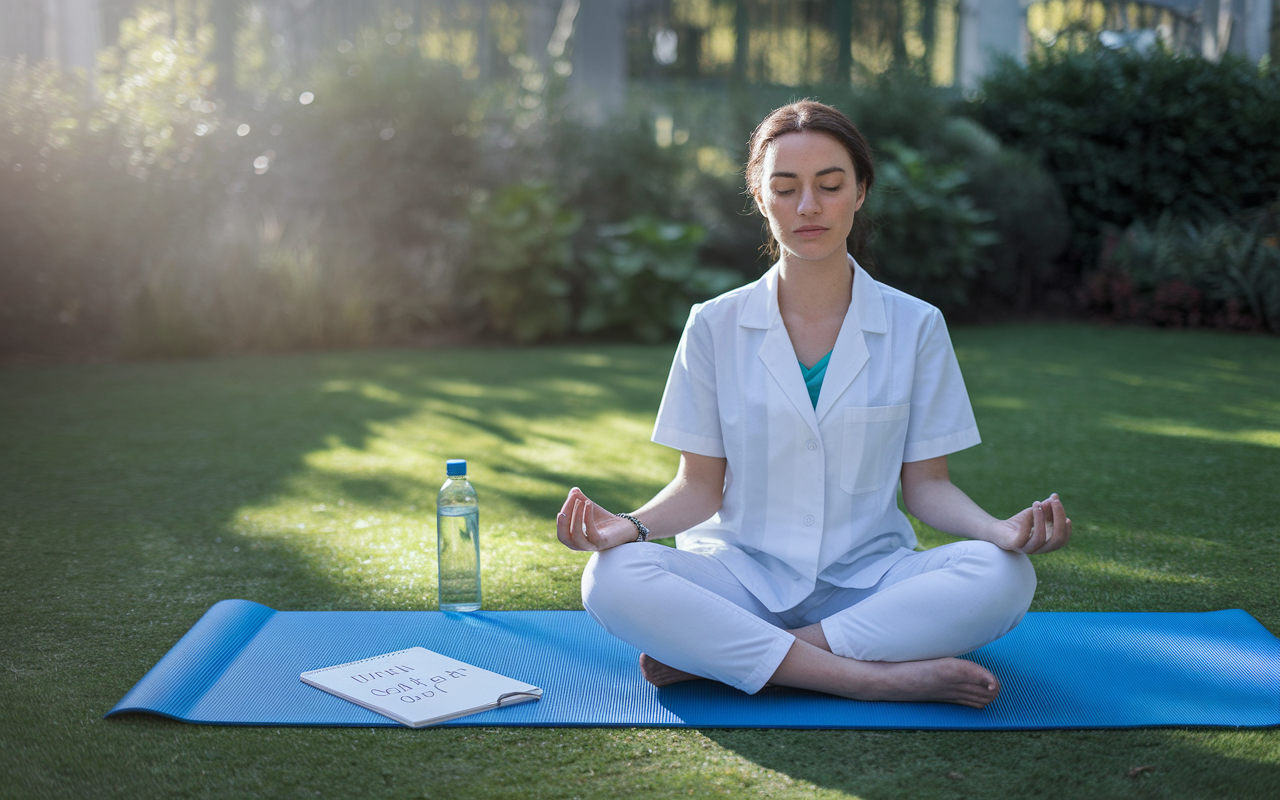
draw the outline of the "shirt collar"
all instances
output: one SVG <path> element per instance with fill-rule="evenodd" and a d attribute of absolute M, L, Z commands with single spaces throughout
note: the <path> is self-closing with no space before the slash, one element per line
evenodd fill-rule
<path fill-rule="evenodd" d="M 854 277 L 851 298 L 850 314 L 864 332 L 884 333 L 888 331 L 883 297 L 878 283 L 849 254 L 848 261 L 854 272 Z M 777 291 L 780 268 L 778 261 L 753 286 L 739 316 L 739 323 L 742 327 L 765 329 L 771 328 L 779 318 Z"/>

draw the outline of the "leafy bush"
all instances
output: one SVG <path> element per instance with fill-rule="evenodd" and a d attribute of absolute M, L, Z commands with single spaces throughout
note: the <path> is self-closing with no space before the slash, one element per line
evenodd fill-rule
<path fill-rule="evenodd" d="M 1208 325 L 1244 330 L 1267 328 L 1280 333 L 1280 249 L 1273 226 L 1264 218 L 1245 224 L 1232 220 L 1203 225 L 1185 222 L 1166 214 L 1152 228 L 1138 221 L 1113 241 L 1104 256 L 1101 270 L 1090 277 L 1086 285 L 1086 298 L 1093 309 L 1119 319 L 1139 319 L 1176 327 Z"/>
<path fill-rule="evenodd" d="M 980 124 L 956 108 L 962 102 L 956 90 L 936 87 L 911 70 L 892 70 L 861 85 L 838 84 L 810 86 L 806 95 L 840 108 L 860 126 L 882 163 L 880 181 L 848 244 L 855 257 L 871 268 L 880 263 L 882 279 L 971 316 L 998 316 L 1039 301 L 1043 289 L 1056 285 L 1056 260 L 1064 248 L 1071 228 L 1062 197 L 1052 177 L 1032 159 L 1006 147 Z M 745 280 L 756 277 L 769 263 L 758 255 L 763 226 L 744 195 L 741 170 L 748 134 L 769 111 L 796 98 L 795 90 L 784 87 L 755 87 L 749 92 L 710 91 L 683 85 L 665 92 L 648 86 L 642 96 L 650 106 L 665 109 L 689 135 L 685 150 L 698 155 L 694 181 L 684 181 L 673 191 L 691 199 L 687 218 L 708 229 L 702 255 L 707 263 L 738 270 Z M 709 163 L 732 163 L 733 169 L 708 170 L 700 163 L 706 153 Z M 935 230 L 930 215 L 944 216 L 943 229 Z M 867 231 L 876 230 L 874 241 L 867 243 Z"/>
<path fill-rule="evenodd" d="M 175 356 L 236 349 L 284 349 L 356 344 L 451 320 L 457 269 L 465 246 L 467 199 L 476 170 L 475 138 L 467 127 L 473 94 L 454 68 L 425 60 L 407 48 L 373 43 L 330 56 L 300 85 L 261 92 L 242 108 L 211 100 L 210 30 L 175 25 L 167 13 L 144 8 L 122 26 L 120 45 L 103 53 L 99 105 L 83 104 L 84 87 L 51 65 L 10 64 L 0 77 L 0 248 L 6 255 L 0 274 L 0 347 L 27 350 L 84 346 L 108 339 L 129 356 Z"/>
<path fill-rule="evenodd" d="M 1032 57 L 1025 66 L 1006 60 L 988 75 L 969 111 L 1004 142 L 1032 154 L 1046 166 L 1064 193 L 1075 227 L 1079 252 L 1092 252 L 1106 227 L 1124 228 L 1139 220 L 1151 225 L 1165 211 L 1187 221 L 1240 212 L 1272 202 L 1280 191 L 1280 73 L 1231 55 L 1216 63 L 1158 48 L 1147 55 L 1098 47 L 1084 52 L 1052 52 Z"/>
<path fill-rule="evenodd" d="M 471 268 L 474 290 L 484 314 L 482 323 L 489 331 L 522 343 L 559 336 L 570 330 L 572 323 L 571 288 L 575 261 L 571 238 L 583 222 L 580 214 L 565 208 L 548 185 L 534 183 L 509 186 L 477 200 L 472 210 L 472 241 Z"/>
<path fill-rule="evenodd" d="M 1071 228 L 1064 200 L 1052 177 L 1028 155 L 1006 148 L 968 160 L 970 180 L 966 188 L 978 208 L 990 215 L 989 228 L 999 239 L 984 249 L 985 268 L 977 287 L 970 294 L 970 304 L 982 312 L 996 316 L 1012 308 L 1024 313 L 1037 309 L 1044 310 L 1049 290 L 1062 290 L 1057 259 L 1069 243 Z"/>
<path fill-rule="evenodd" d="M 698 262 L 698 248 L 705 232 L 696 226 L 641 217 L 626 223 L 601 227 L 598 231 L 600 246 L 585 258 L 590 270 L 583 282 L 584 305 L 576 327 L 582 333 L 617 333 L 652 343 L 680 331 L 685 325 L 691 305 L 729 290 L 741 282 L 739 273 L 727 270 L 701 267 Z"/>
<path fill-rule="evenodd" d="M 655 140 L 653 124 L 648 114 L 625 113 L 600 125 L 590 126 L 570 118 L 557 120 L 547 141 L 547 165 L 558 191 L 569 206 L 580 209 L 589 224 L 620 224 L 636 216 L 675 219 L 689 219 L 689 200 L 680 190 L 688 172 L 687 147 L 661 147 Z"/>
<path fill-rule="evenodd" d="M 107 324 L 103 311 L 111 305 L 98 295 L 102 283 L 91 279 L 96 266 L 86 239 L 95 239 L 102 229 L 84 227 L 74 210 L 92 193 L 73 179 L 81 164 L 82 152 L 75 144 L 83 134 L 86 119 L 77 100 L 85 86 L 47 64 L 0 63 L 0 347 L 7 349 L 60 348 L 76 344 L 87 329 L 100 333 Z"/>
<path fill-rule="evenodd" d="M 966 191 L 970 176 L 958 166 L 933 163 L 923 154 L 903 144 L 888 141 L 881 148 L 889 157 L 879 165 L 876 187 L 867 201 L 868 210 L 879 222 L 871 244 L 875 262 L 890 284 L 947 310 L 964 306 L 970 299 L 970 291 L 985 266 L 984 251 L 999 240 L 986 226 L 994 216 L 977 208 Z"/>

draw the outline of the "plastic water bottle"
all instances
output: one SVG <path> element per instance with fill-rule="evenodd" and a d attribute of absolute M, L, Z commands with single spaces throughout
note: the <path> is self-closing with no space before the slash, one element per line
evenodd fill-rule
<path fill-rule="evenodd" d="M 446 462 L 447 478 L 437 497 L 437 538 L 439 606 L 442 611 L 475 611 L 481 607 L 481 583 L 479 552 L 478 504 L 476 492 L 468 481 L 466 460 L 452 459 Z"/>

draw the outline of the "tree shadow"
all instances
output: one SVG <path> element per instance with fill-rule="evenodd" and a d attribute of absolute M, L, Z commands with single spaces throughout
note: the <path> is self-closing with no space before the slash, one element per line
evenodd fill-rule
<path fill-rule="evenodd" d="M 1190 797 L 1269 797 L 1280 783 L 1280 765 L 1258 753 L 1253 757 L 1213 746 L 1216 730 L 1129 730 L 984 732 L 760 730 L 714 729 L 702 732 L 722 747 L 760 766 L 819 787 L 862 798 L 1011 796 L 1027 791 L 1051 793 L 1055 797 L 1085 798 L 1130 796 L 1135 793 Z"/>
<path fill-rule="evenodd" d="M 0 407 L 11 426 L 11 455 L 0 468 L 0 493 L 10 514 L 12 554 L 20 563 L 56 566 L 32 550 L 33 536 L 84 566 L 75 572 L 108 594 L 137 585 L 138 570 L 157 558 L 157 574 L 177 569 L 182 586 L 201 586 L 205 575 L 217 575 L 222 590 L 211 601 L 235 594 L 259 600 L 265 587 L 276 586 L 262 602 L 287 598 L 290 607 L 343 607 L 360 603 L 332 580 L 314 555 L 325 547 L 321 536 L 312 552 L 300 552 L 286 539 L 259 536 L 265 526 L 287 529 L 301 523 L 314 530 L 323 520 L 239 519 L 239 512 L 298 490 L 290 484 L 315 453 L 334 450 L 369 451 L 409 416 L 427 410 L 456 435 L 473 438 L 492 454 L 526 443 L 530 428 L 547 427 L 537 435 L 570 447 L 579 440 L 567 429 L 575 419 L 655 412 L 670 355 L 665 349 L 618 347 L 492 351 L 468 349 L 228 358 L 210 362 L 11 368 L 0 375 Z M 381 511 L 433 504 L 440 475 L 341 471 L 312 475 L 307 491 L 323 491 L 330 514 L 341 501 Z M 489 461 L 513 486 L 489 485 L 483 491 L 551 524 L 561 501 L 530 486 L 562 485 L 559 495 L 584 478 L 512 452 Z M 636 494 L 636 483 L 601 475 L 595 482 L 605 503 Z M 246 554 L 224 564 L 222 550 Z M 431 448 L 430 435 L 408 446 Z"/>
<path fill-rule="evenodd" d="M 1242 606 L 1274 630 L 1280 630 L 1280 585 L 1273 577 L 1280 553 L 1270 509 L 1258 499 L 1270 496 L 1280 445 L 1280 374 L 1257 367 L 1280 361 L 1280 344 L 1271 337 L 1242 337 L 1146 330 L 1109 330 L 1071 326 L 998 326 L 957 331 L 955 338 L 985 444 L 951 456 L 952 477 L 987 510 L 1006 516 L 1055 490 L 1063 497 L 1075 527 L 1071 545 L 1063 551 L 1034 558 L 1041 583 L 1034 610 L 1196 611 Z M 951 538 L 922 528 L 921 542 L 933 547 Z"/>
<path fill-rule="evenodd" d="M 16 612 L 0 621 L 12 674 L 30 676 L 44 665 L 97 679 L 66 690 L 51 673 L 32 687 L 59 690 L 51 706 L 36 692 L 5 689 L 7 719 L 45 719 L 50 713 L 91 725 L 217 600 L 238 596 L 281 609 L 315 610 L 387 608 L 394 600 L 359 588 L 386 580 L 380 572 L 361 585 L 343 577 L 370 566 L 335 553 L 322 530 L 338 501 L 389 517 L 399 508 L 430 505 L 440 476 L 360 471 L 327 473 L 302 492 L 292 483 L 318 451 L 370 451 L 406 419 L 425 410 L 494 453 L 488 495 L 531 517 L 552 520 L 561 500 L 541 487 L 582 484 L 606 507 L 622 507 L 666 481 L 627 473 L 579 474 L 570 462 L 550 464 L 520 450 L 535 438 L 568 448 L 582 445 L 572 421 L 655 413 L 670 359 L 669 349 L 606 347 L 497 351 L 461 349 L 232 358 L 196 363 L 22 367 L 0 370 L 0 418 L 6 420 L 6 457 L 0 460 L 1 578 Z M 1188 337 L 1173 356 L 1165 339 L 1126 331 L 958 329 L 970 392 L 999 402 L 975 402 L 986 445 L 952 459 L 957 482 L 994 513 L 1055 488 L 1071 501 L 1080 529 L 1069 551 L 1040 558 L 1038 610 L 1190 611 L 1243 606 L 1274 631 L 1280 629 L 1274 523 L 1264 499 L 1273 491 L 1275 447 L 1230 438 L 1240 431 L 1276 431 L 1280 376 L 1275 342 L 1232 341 L 1239 359 L 1224 359 L 1212 337 Z M 712 731 L 707 736 L 756 763 L 814 784 L 869 797 L 966 794 L 966 782 L 1003 774 L 1032 786 L 1062 786 L 1066 794 L 1118 794 L 1170 778 L 1164 792 L 1214 795 L 1219 787 L 1273 787 L 1280 782 L 1274 763 L 1225 753 L 1199 732 L 934 733 L 847 731 Z M 541 569 L 569 557 L 549 548 L 529 555 L 529 581 L 564 588 L 554 607 L 577 607 L 577 572 Z M 313 491 L 313 517 L 243 519 L 242 510 Z M 1229 434 L 1226 439 L 1110 425 L 1116 415 Z M 1154 760 L 1158 770 L 1130 780 L 1127 770 Z M 169 730 L 172 723 L 137 719 L 122 724 Z M 401 446 L 431 451 L 430 434 Z M 306 540 L 282 534 L 298 524 L 307 525 Z M 506 595 L 517 600 L 536 596 L 516 586 Z M 923 741 L 936 758 L 920 766 Z M 902 782 L 923 772 L 924 784 Z"/>

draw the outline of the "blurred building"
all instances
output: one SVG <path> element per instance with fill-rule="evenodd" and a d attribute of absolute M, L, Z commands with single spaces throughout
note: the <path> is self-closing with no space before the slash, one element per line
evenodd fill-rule
<path fill-rule="evenodd" d="M 524 57 L 544 66 L 564 58 L 571 86 L 583 99 L 607 108 L 628 80 L 678 79 L 795 85 L 851 80 L 908 61 L 940 83 L 973 87 L 998 56 L 1026 57 L 1031 50 L 1081 46 L 1099 38 L 1109 46 L 1149 47 L 1155 40 L 1214 59 L 1235 52 L 1257 61 L 1270 52 L 1273 0 L 925 0 L 399 0 L 206 0 L 0 0 L 0 58 L 49 58 L 92 73 L 98 48 L 115 41 L 121 21 L 143 5 L 189 14 L 198 8 L 218 30 L 241 27 L 249 17 L 266 20 L 295 64 L 305 65 L 309 54 L 393 16 L 446 36 L 468 36 L 470 68 L 480 78 L 506 68 L 512 58 Z M 225 37 L 215 58 L 234 60 L 233 37 Z"/>

